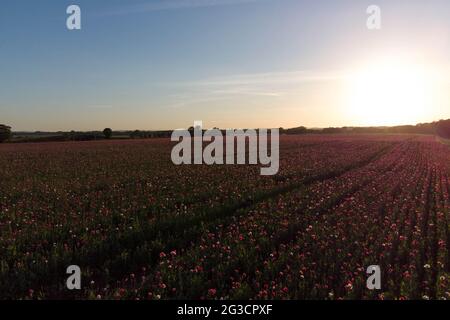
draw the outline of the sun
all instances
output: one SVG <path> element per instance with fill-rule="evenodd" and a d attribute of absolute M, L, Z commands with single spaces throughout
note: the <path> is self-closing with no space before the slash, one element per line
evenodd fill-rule
<path fill-rule="evenodd" d="M 423 65 L 399 59 L 397 60 L 388 60 L 378 61 L 360 69 L 349 77 L 349 91 L 348 95 L 349 99 L 348 105 L 350 116 L 358 125 L 371 126 L 408 124 L 414 124 L 427 119 L 432 105 L 432 87 L 433 79 L 431 70 Z"/>

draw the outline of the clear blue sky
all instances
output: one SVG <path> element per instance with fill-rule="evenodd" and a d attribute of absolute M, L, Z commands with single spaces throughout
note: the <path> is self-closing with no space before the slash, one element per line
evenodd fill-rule
<path fill-rule="evenodd" d="M 0 5 L 0 123 L 7 123 L 17 130 L 87 130 L 108 127 L 115 129 L 167 129 L 191 126 L 194 120 L 203 120 L 207 127 L 323 126 L 364 124 L 362 120 L 345 113 L 346 90 L 342 81 L 350 70 L 359 64 L 368 64 L 375 55 L 413 55 L 429 62 L 438 64 L 441 78 L 447 78 L 450 55 L 450 1 L 435 1 L 296 0 L 86 0 L 1 0 Z M 382 10 L 382 31 L 369 31 L 366 27 L 366 7 L 371 4 L 379 4 Z M 66 30 L 66 7 L 77 3 L 82 9 L 82 31 Z M 421 120 L 450 116 L 447 97 L 440 94 L 434 98 L 438 107 Z M 438 84 L 448 91 L 446 79 Z"/>

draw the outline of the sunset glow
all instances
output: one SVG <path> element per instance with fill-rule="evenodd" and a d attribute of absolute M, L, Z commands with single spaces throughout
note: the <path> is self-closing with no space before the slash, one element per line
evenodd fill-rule
<path fill-rule="evenodd" d="M 433 85 L 436 81 L 436 77 L 432 68 L 411 62 L 393 59 L 375 62 L 362 68 L 349 77 L 348 110 L 349 116 L 362 125 L 369 125 L 374 126 L 383 125 L 414 124 L 423 121 L 430 116 L 434 98 Z"/>

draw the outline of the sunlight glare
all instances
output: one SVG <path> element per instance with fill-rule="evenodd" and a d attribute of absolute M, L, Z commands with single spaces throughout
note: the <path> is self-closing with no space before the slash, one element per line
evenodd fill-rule
<path fill-rule="evenodd" d="M 432 88 L 433 78 L 431 70 L 422 65 L 398 60 L 396 61 L 383 61 L 372 64 L 361 69 L 350 77 L 349 96 L 349 110 L 351 118 L 360 125 L 370 126 L 412 124 L 423 121 L 429 114 L 430 108 L 432 104 Z"/>

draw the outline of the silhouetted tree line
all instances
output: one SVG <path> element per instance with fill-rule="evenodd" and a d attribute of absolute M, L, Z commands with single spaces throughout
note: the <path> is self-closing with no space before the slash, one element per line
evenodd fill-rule
<path fill-rule="evenodd" d="M 440 136 L 444 138 L 450 139 L 450 119 L 446 120 L 442 120 L 437 123 L 436 133 Z"/>
<path fill-rule="evenodd" d="M 59 141 L 85 141 L 117 138 L 118 139 L 129 138 L 135 139 L 158 138 L 171 138 L 172 130 L 150 131 L 142 131 L 140 130 L 115 132 L 114 138 L 112 128 L 106 128 L 102 131 L 80 132 L 75 131 L 50 133 L 43 132 L 27 133 L 16 133 L 19 137 L 14 138 L 10 126 L 0 124 L 0 143 L 9 140 L 13 142 L 36 142 Z M 423 123 L 415 125 L 407 125 L 387 127 L 333 127 L 317 129 L 309 129 L 303 126 L 287 129 L 279 128 L 281 134 L 371 134 L 375 133 L 394 134 L 434 134 L 446 139 L 450 139 L 450 119 L 427 123 Z M 192 135 L 194 134 L 194 128 L 190 126 L 189 130 Z M 224 135 L 226 131 L 222 129 L 214 128 L 220 130 Z"/>
<path fill-rule="evenodd" d="M 10 127 L 6 125 L 0 124 L 0 143 L 5 141 L 11 138 L 11 127 Z"/>
<path fill-rule="evenodd" d="M 363 134 L 377 133 L 394 134 L 435 134 L 445 138 L 450 138 L 450 119 L 429 123 L 423 123 L 415 125 L 406 125 L 386 127 L 333 127 L 317 129 L 309 129 L 303 126 L 287 129 L 280 128 L 280 133 L 285 134 L 348 134 L 352 133 Z"/>
<path fill-rule="evenodd" d="M 137 139 L 156 138 L 167 138 L 171 137 L 172 131 L 167 130 L 161 131 L 147 131 L 136 130 L 128 132 L 129 137 L 133 139 Z"/>

